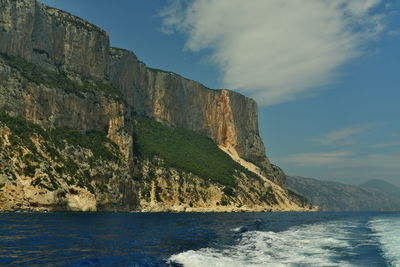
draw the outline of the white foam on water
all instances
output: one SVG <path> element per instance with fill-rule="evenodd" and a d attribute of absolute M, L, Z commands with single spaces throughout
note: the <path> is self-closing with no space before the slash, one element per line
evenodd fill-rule
<path fill-rule="evenodd" d="M 229 246 L 222 249 L 206 248 L 195 251 L 192 250 L 171 256 L 169 261 L 187 266 L 227 266 L 231 267 L 238 266 L 271 266 L 275 267 L 284 266 L 352 266 L 345 262 L 341 261 L 336 248 L 350 247 L 347 238 L 348 226 L 341 222 L 331 222 L 329 223 L 317 224 L 298 227 L 294 227 L 282 232 L 270 232 L 254 231 L 243 233 L 240 240 L 237 245 Z"/>
<path fill-rule="evenodd" d="M 239 232 L 242 228 L 243 227 L 238 227 L 231 230 L 231 231 L 235 232 Z"/>
<path fill-rule="evenodd" d="M 388 217 L 386 218 L 379 218 L 375 219 L 370 222 L 370 228 L 375 232 L 373 235 L 378 241 L 380 243 L 382 252 L 384 257 L 390 266 L 396 267 L 400 267 L 400 217 Z"/>

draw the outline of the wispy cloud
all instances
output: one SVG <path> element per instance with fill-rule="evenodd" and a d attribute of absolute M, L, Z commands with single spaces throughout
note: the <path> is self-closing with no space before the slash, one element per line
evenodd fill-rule
<path fill-rule="evenodd" d="M 339 151 L 329 152 L 313 153 L 293 154 L 286 157 L 283 161 L 288 162 L 296 166 L 305 167 L 320 167 L 339 170 L 352 169 L 360 170 L 363 168 L 373 168 L 378 169 L 384 172 L 388 169 L 399 171 L 400 153 L 399 149 L 389 153 L 376 153 L 358 154 L 351 151 Z"/>
<path fill-rule="evenodd" d="M 336 152 L 314 153 L 306 153 L 289 155 L 287 158 L 287 161 L 297 166 L 314 166 L 329 165 L 336 164 L 339 162 L 352 155 L 352 153 L 347 151 L 336 151 Z"/>
<path fill-rule="evenodd" d="M 322 145 L 342 145 L 351 143 L 351 139 L 356 136 L 363 133 L 368 130 L 371 126 L 352 126 L 354 127 L 350 127 L 338 129 L 327 133 L 319 137 L 313 139 L 311 140 L 315 142 Z"/>
<path fill-rule="evenodd" d="M 387 143 L 384 143 L 372 145 L 371 147 L 376 148 L 391 148 L 400 146 L 400 142 L 391 142 Z"/>
<path fill-rule="evenodd" d="M 193 51 L 206 50 L 211 51 L 211 59 L 220 69 L 223 74 L 224 86 L 231 89 L 238 89 L 256 98 L 261 104 L 270 105 L 287 101 L 310 94 L 312 88 L 332 82 L 337 76 L 338 68 L 350 60 L 363 54 L 365 45 L 371 40 L 376 38 L 385 28 L 382 15 L 376 13 L 374 8 L 380 4 L 381 0 L 254 0 L 249 1 L 237 0 L 195 0 L 191 1 L 175 0 L 160 13 L 164 17 L 163 31 L 170 33 L 176 31 L 185 33 L 187 37 L 186 48 Z"/>

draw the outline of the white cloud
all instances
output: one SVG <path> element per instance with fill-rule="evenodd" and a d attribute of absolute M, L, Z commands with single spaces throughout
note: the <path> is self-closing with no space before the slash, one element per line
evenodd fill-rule
<path fill-rule="evenodd" d="M 363 45 L 383 31 L 382 16 L 373 12 L 373 8 L 379 4 L 380 0 L 255 0 L 248 1 L 238 0 L 196 0 L 190 1 L 176 0 L 161 13 L 164 19 L 163 30 L 170 33 L 175 30 L 187 34 L 186 48 L 195 51 L 210 49 L 212 61 L 218 65 L 223 74 L 224 86 L 233 89 L 238 89 L 255 98 L 263 105 L 277 104 L 309 94 L 312 88 L 332 82 L 337 75 L 337 68 L 363 53 Z"/>
<path fill-rule="evenodd" d="M 311 140 L 315 142 L 322 145 L 336 145 L 347 144 L 351 143 L 351 138 L 358 135 L 363 133 L 371 127 L 365 126 L 353 126 L 355 127 L 351 127 L 339 129 L 327 133 L 320 137 Z"/>
<path fill-rule="evenodd" d="M 289 155 L 286 161 L 292 163 L 296 166 L 312 166 L 317 167 L 323 165 L 323 166 L 328 165 L 336 164 L 342 161 L 346 158 L 352 155 L 352 153 L 347 151 L 339 151 L 335 152 L 315 153 L 306 153 Z"/>

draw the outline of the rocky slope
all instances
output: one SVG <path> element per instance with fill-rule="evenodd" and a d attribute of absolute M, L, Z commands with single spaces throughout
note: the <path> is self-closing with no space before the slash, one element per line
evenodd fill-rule
<path fill-rule="evenodd" d="M 348 185 L 336 182 L 322 181 L 310 178 L 287 176 L 288 188 L 308 198 L 313 205 L 317 205 L 324 211 L 400 211 L 400 190 L 398 195 L 392 194 L 384 190 L 370 186 L 358 186 Z"/>
<path fill-rule="evenodd" d="M 390 195 L 396 197 L 400 199 L 400 188 L 394 185 L 383 180 L 377 179 L 372 179 L 360 185 L 360 187 L 370 189 L 378 190 L 385 193 L 385 194 Z"/>
<path fill-rule="evenodd" d="M 94 211 L 99 210 L 131 210 L 136 208 L 135 188 L 127 167 L 127 163 L 117 145 L 112 142 L 101 132 L 92 132 L 88 135 L 73 131 L 61 130 L 57 128 L 45 129 L 35 124 L 27 122 L 23 119 L 14 118 L 3 113 L 0 116 L 0 145 L 1 149 L 0 158 L 0 210 L 36 210 L 40 211 L 47 210 Z"/>
<path fill-rule="evenodd" d="M 40 210 L 46 209 L 99 210 L 179 210 L 187 209 L 214 210 L 242 209 L 247 210 L 300 210 L 309 208 L 303 201 L 287 192 L 284 174 L 279 168 L 270 164 L 265 155 L 265 149 L 258 132 L 257 106 L 254 100 L 228 90 L 211 90 L 196 82 L 184 78 L 176 74 L 146 67 L 132 52 L 110 47 L 107 33 L 92 24 L 65 12 L 48 7 L 33 0 L 0 0 L 0 109 L 3 113 L 1 124 L 1 173 L 0 209 L 7 210 L 14 208 Z M 219 147 L 230 154 L 236 161 L 254 166 L 257 170 L 255 174 L 246 170 L 232 159 L 230 180 L 237 182 L 227 190 L 227 185 L 202 173 L 196 175 L 192 169 L 182 169 L 165 164 L 159 165 L 167 160 L 153 154 L 146 157 L 137 154 L 137 116 L 144 116 L 170 127 L 184 128 L 211 139 L 215 150 Z M 95 148 L 89 145 L 93 133 L 103 136 L 98 146 L 115 147 L 118 151 L 108 151 L 119 159 L 100 158 L 97 165 L 90 165 L 91 157 L 97 157 Z M 58 138 L 48 139 L 48 134 L 59 131 L 81 136 L 88 143 L 80 143 L 61 136 L 65 146 L 58 146 Z M 13 126 L 12 118 L 19 120 L 18 124 L 38 131 L 20 136 L 21 132 Z M 64 174 L 66 159 L 74 165 L 75 173 Z M 29 144 L 14 145 L 8 141 L 11 137 L 23 140 Z M 50 155 L 39 147 L 50 147 L 58 156 Z M 85 195 L 87 200 L 74 201 L 82 204 L 72 204 L 73 200 Z M 32 154 L 26 162 L 21 162 L 21 158 Z M 35 170 L 24 174 L 25 166 Z M 177 188 L 183 190 L 181 195 L 176 193 Z M 193 156 L 192 161 L 197 162 L 197 157 Z M 187 184 L 194 183 L 195 189 Z M 190 136 L 196 140 L 201 137 Z"/>

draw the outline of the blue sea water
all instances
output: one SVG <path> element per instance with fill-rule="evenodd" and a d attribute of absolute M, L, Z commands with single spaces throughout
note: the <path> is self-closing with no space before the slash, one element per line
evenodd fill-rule
<path fill-rule="evenodd" d="M 314 213 L 40 213 L 0 213 L 0 265 L 19 266 L 250 266 L 388 266 L 400 267 L 400 213 L 335 213 L 318 212 Z"/>

